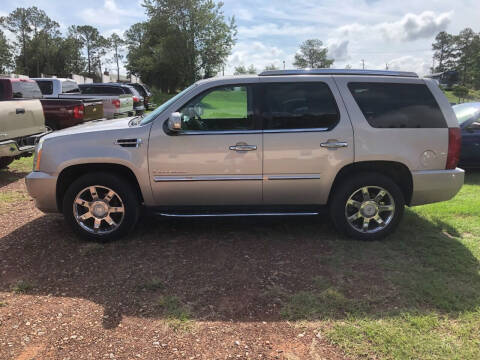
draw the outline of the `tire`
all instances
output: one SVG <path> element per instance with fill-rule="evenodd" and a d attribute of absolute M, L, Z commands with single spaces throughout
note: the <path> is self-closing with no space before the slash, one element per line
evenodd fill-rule
<path fill-rule="evenodd" d="M 13 162 L 15 158 L 13 157 L 0 157 L 0 169 L 2 169 L 6 168 Z"/>
<path fill-rule="evenodd" d="M 330 203 L 330 216 L 337 230 L 343 234 L 354 239 L 370 241 L 371 240 L 379 240 L 384 238 L 393 232 L 398 225 L 403 215 L 405 203 L 404 197 L 402 192 L 398 185 L 390 178 L 378 173 L 361 173 L 352 176 L 342 181 L 336 188 Z M 365 197 L 364 193 L 368 193 L 368 197 Z M 393 211 L 390 210 L 393 204 Z"/>
<path fill-rule="evenodd" d="M 69 186 L 63 198 L 63 212 L 65 220 L 77 234 L 88 240 L 98 242 L 107 242 L 118 239 L 130 233 L 136 225 L 140 212 L 140 205 L 136 192 L 130 183 L 111 173 L 98 172 L 86 174 L 80 177 Z"/>

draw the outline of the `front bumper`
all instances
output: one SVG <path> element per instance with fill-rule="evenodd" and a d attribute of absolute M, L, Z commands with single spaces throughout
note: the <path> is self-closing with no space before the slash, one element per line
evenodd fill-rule
<path fill-rule="evenodd" d="M 33 153 L 35 149 L 35 145 L 37 144 L 39 139 L 43 136 L 49 133 L 48 131 L 43 133 L 29 136 L 21 139 L 20 144 L 18 139 L 4 141 L 0 142 L 0 157 L 14 157 L 26 153 L 31 152 Z"/>
<path fill-rule="evenodd" d="M 25 179 L 28 192 L 32 198 L 34 198 L 36 207 L 42 211 L 47 213 L 52 212 L 58 212 L 56 197 L 56 189 L 57 177 L 43 172 L 30 172 Z"/>
<path fill-rule="evenodd" d="M 413 192 L 410 205 L 413 206 L 420 205 L 449 200 L 456 195 L 463 185 L 465 172 L 459 168 L 452 170 L 412 171 L 413 185 Z"/>

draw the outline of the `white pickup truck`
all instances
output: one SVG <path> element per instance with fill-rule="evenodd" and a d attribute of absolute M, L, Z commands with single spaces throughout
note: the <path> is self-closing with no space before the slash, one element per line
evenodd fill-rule
<path fill-rule="evenodd" d="M 35 151 L 35 145 L 40 137 L 46 134 L 45 122 L 43 109 L 40 100 L 8 100 L 4 101 L 0 101 L 0 169 L 7 167 L 13 160 L 22 156 L 28 156 Z"/>
<path fill-rule="evenodd" d="M 102 99 L 104 116 L 107 119 L 111 119 L 126 115 L 133 114 L 133 97 L 130 95 L 110 95 L 96 94 L 81 92 L 78 85 L 75 80 L 64 78 L 33 78 L 38 83 L 44 98 L 83 99 Z"/>

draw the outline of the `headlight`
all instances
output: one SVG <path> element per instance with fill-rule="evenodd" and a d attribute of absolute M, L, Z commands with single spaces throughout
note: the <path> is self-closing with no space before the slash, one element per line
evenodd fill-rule
<path fill-rule="evenodd" d="M 37 144 L 35 149 L 35 153 L 33 163 L 33 171 L 39 171 L 40 169 L 40 164 L 41 160 L 42 150 L 44 139 L 45 138 L 40 138 L 39 142 Z"/>

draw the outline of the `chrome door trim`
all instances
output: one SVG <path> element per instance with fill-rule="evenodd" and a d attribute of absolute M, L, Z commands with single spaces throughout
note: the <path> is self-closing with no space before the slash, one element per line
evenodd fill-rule
<path fill-rule="evenodd" d="M 263 130 L 234 130 L 212 131 L 203 131 L 187 130 L 185 131 L 180 131 L 175 133 L 175 135 L 226 135 L 245 134 L 261 134 Z"/>
<path fill-rule="evenodd" d="M 320 179 L 320 175 L 316 174 L 299 174 L 297 175 L 268 175 L 267 178 L 269 180 L 298 180 L 311 179 Z"/>
<path fill-rule="evenodd" d="M 234 213 L 200 214 L 185 214 L 163 213 L 155 213 L 158 215 L 168 217 L 194 218 L 197 217 L 239 217 L 244 216 L 242 217 L 261 216 L 311 216 L 318 215 L 318 212 L 299 212 L 297 213 Z"/>
<path fill-rule="evenodd" d="M 215 175 L 211 176 L 184 176 L 180 177 L 174 176 L 155 176 L 154 179 L 155 182 L 181 182 L 202 181 L 230 181 L 253 180 L 263 180 L 263 177 L 260 175 L 242 175 L 222 176 Z"/>
<path fill-rule="evenodd" d="M 198 130 L 200 131 L 190 130 L 180 131 L 175 133 L 176 136 L 181 135 L 224 135 L 247 134 L 275 133 L 288 133 L 311 132 L 324 132 L 329 131 L 329 128 L 300 128 L 298 129 L 276 129 L 254 130 L 233 130 L 211 131 L 206 131 Z"/>
<path fill-rule="evenodd" d="M 329 130 L 329 128 L 300 128 L 298 129 L 267 129 L 262 131 L 265 133 L 289 133 L 308 132 L 324 132 Z"/>

